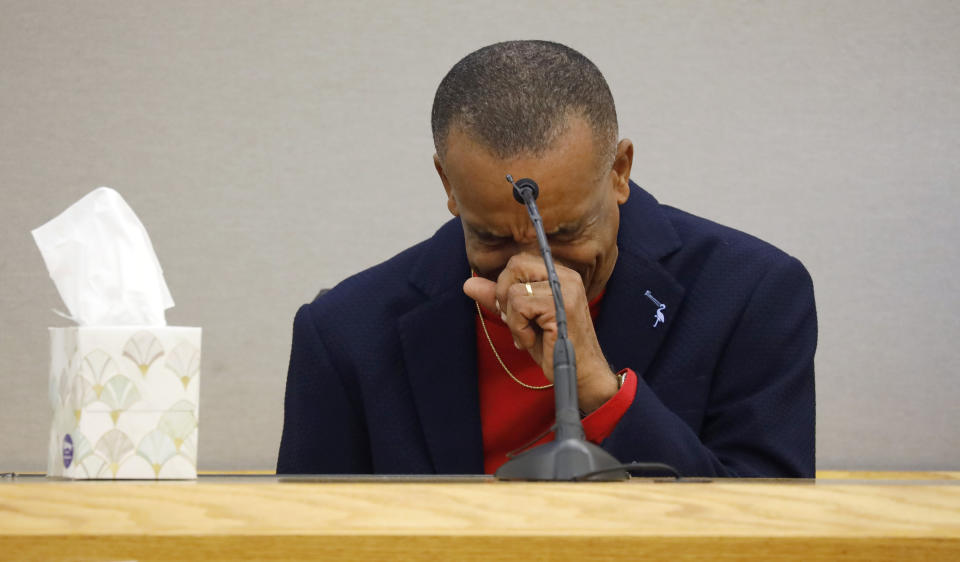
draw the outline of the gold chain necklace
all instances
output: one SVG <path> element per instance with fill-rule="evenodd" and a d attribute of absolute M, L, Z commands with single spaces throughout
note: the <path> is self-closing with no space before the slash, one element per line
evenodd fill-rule
<path fill-rule="evenodd" d="M 503 369 L 514 382 L 525 388 L 533 390 L 543 390 L 551 388 L 553 385 L 552 383 L 539 386 L 526 384 L 517 378 L 507 367 L 497 351 L 485 324 L 479 304 L 475 300 L 475 303 L 482 328 L 487 340 L 494 355 Z"/>

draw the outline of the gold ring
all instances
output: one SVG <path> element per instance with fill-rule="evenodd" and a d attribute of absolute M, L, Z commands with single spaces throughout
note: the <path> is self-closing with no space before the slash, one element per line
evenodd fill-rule
<path fill-rule="evenodd" d="M 534 293 L 531 285 L 528 281 L 524 285 L 526 289 L 528 297 L 529 296 L 533 296 Z"/>

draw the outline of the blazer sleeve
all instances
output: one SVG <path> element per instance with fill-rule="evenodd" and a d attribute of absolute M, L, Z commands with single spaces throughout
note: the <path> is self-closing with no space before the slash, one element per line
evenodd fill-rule
<path fill-rule="evenodd" d="M 760 280 L 748 300 L 710 379 L 709 399 L 701 427 L 695 429 L 664 405 L 652 389 L 639 376 L 635 399 L 614 430 L 601 445 L 623 462 L 666 462 L 686 476 L 742 477 L 815 477 L 815 403 L 814 358 L 817 342 L 817 322 L 812 282 L 803 264 L 791 257 L 784 257 L 773 265 Z"/>
<path fill-rule="evenodd" d="M 277 474 L 340 474 L 373 472 L 365 423 L 357 405 L 358 397 L 350 393 L 332 359 L 313 319 L 311 305 L 304 305 L 298 311 L 294 321 L 291 354 L 286 384 L 284 408 L 284 421 L 277 465 Z"/>

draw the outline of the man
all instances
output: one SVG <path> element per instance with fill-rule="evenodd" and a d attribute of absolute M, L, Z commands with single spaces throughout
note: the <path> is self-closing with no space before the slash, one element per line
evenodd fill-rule
<path fill-rule="evenodd" d="M 623 462 L 665 462 L 687 475 L 812 477 L 814 473 L 814 356 L 817 329 L 812 284 L 801 263 L 758 239 L 662 205 L 630 181 L 634 145 L 619 137 L 613 99 L 599 70 L 580 53 L 552 42 L 522 41 L 495 44 L 470 54 L 454 66 L 438 87 L 433 107 L 434 161 L 454 217 L 429 239 L 345 281 L 298 312 L 295 322 L 277 473 L 491 473 L 527 443 L 546 440 L 553 419 L 552 350 L 556 337 L 554 307 L 532 225 L 524 207 L 515 201 L 505 175 L 533 179 L 541 186 L 538 202 L 560 278 L 570 337 L 576 350 L 578 394 L 586 435 Z"/>

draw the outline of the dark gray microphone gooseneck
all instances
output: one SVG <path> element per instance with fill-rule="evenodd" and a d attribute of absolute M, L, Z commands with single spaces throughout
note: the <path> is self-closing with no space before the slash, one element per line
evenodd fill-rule
<path fill-rule="evenodd" d="M 513 187 L 513 194 L 516 200 L 525 205 L 535 229 L 540 251 L 544 260 L 556 310 L 557 334 L 553 357 L 554 385 L 556 420 L 554 427 L 555 437 L 553 441 L 521 453 L 500 467 L 494 475 L 498 478 L 508 480 L 573 480 L 584 475 L 603 471 L 596 480 L 623 480 L 629 477 L 625 470 L 615 470 L 620 464 L 615 458 L 602 448 L 585 440 L 584 432 L 579 413 L 575 352 L 572 343 L 567 336 L 567 323 L 560 285 L 540 215 L 535 201 L 539 194 L 539 187 L 532 179 L 526 178 L 515 181 L 508 173 L 505 178 Z"/>

